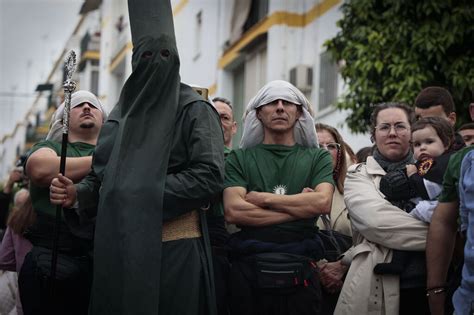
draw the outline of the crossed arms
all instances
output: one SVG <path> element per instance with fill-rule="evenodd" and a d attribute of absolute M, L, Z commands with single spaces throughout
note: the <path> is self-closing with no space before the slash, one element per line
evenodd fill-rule
<path fill-rule="evenodd" d="M 247 191 L 245 187 L 229 187 L 225 189 L 223 194 L 225 214 L 225 218 L 227 222 L 234 224 L 249 226 L 264 226 L 282 223 L 300 219 L 315 217 L 319 214 L 328 214 L 330 211 L 334 186 L 329 183 L 320 183 L 314 189 L 305 188 L 302 193 L 291 195 L 281 195 L 264 192 Z"/>

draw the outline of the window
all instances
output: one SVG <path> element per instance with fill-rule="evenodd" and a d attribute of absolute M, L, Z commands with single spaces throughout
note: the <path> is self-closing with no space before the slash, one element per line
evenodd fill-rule
<path fill-rule="evenodd" d="M 245 68 L 245 102 L 249 102 L 252 97 L 254 97 L 261 87 L 266 84 L 267 54 L 266 43 L 265 45 L 258 47 L 251 52 L 246 55 Z"/>
<path fill-rule="evenodd" d="M 320 55 L 320 66 L 319 89 L 319 103 L 318 110 L 320 111 L 326 108 L 335 103 L 337 96 L 337 85 L 338 69 L 337 64 L 332 61 L 331 57 L 329 52 L 325 52 Z"/>
<path fill-rule="evenodd" d="M 202 30 L 202 11 L 199 11 L 196 16 L 195 25 L 195 33 L 194 40 L 195 38 L 194 49 L 194 60 L 198 59 L 201 53 Z"/>
<path fill-rule="evenodd" d="M 244 30 L 245 31 L 249 29 L 254 25 L 258 23 L 261 20 L 265 18 L 268 13 L 268 0 L 252 0 L 249 14 L 243 28 Z"/>
<path fill-rule="evenodd" d="M 267 67 L 267 48 L 266 43 L 264 43 L 253 49 L 245 55 L 245 58 L 241 64 L 233 69 L 232 73 L 233 79 L 233 89 L 234 119 L 236 120 L 239 127 L 236 134 L 233 139 L 233 145 L 236 149 L 240 142 L 243 128 L 242 117 L 251 98 L 255 96 L 258 91 L 267 81 L 267 75 L 266 71 Z"/>

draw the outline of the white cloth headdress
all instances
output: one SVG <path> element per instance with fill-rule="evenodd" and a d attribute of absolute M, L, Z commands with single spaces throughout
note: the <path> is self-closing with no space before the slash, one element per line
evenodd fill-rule
<path fill-rule="evenodd" d="M 107 118 L 107 113 L 98 98 L 92 93 L 88 91 L 83 90 L 79 90 L 71 95 L 71 109 L 86 102 L 92 105 L 101 111 L 103 120 L 104 122 Z M 64 101 L 56 110 L 51 118 L 50 129 L 46 138 L 48 140 L 60 142 L 62 138 L 62 127 L 63 121 Z"/>
<path fill-rule="evenodd" d="M 314 120 L 310 113 L 311 110 L 309 102 L 300 90 L 288 82 L 281 80 L 276 80 L 268 83 L 257 92 L 256 96 L 250 100 L 243 118 L 244 127 L 243 128 L 243 133 L 240 144 L 240 148 L 249 148 L 257 145 L 263 142 L 264 136 L 264 130 L 261 121 L 257 118 L 256 109 L 261 106 L 268 104 L 278 99 L 285 100 L 298 105 L 302 106 L 302 114 L 297 121 L 294 128 L 294 135 L 296 143 L 306 147 L 318 147 L 318 143 Z"/>

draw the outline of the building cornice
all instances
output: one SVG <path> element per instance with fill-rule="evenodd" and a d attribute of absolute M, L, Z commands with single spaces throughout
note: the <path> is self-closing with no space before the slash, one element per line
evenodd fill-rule
<path fill-rule="evenodd" d="M 282 11 L 275 11 L 245 32 L 241 38 L 228 48 L 218 62 L 218 68 L 223 69 L 239 57 L 240 53 L 247 45 L 251 43 L 259 36 L 267 32 L 271 28 L 275 26 L 284 25 L 291 27 L 304 27 L 311 23 L 326 12 L 339 4 L 342 0 L 325 0 L 320 3 L 315 5 L 308 11 L 302 14 Z"/>

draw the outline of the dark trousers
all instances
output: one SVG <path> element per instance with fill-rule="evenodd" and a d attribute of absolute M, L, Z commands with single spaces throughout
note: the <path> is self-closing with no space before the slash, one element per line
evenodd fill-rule
<path fill-rule="evenodd" d="M 227 254 L 222 247 L 212 247 L 212 253 L 214 273 L 214 279 L 216 295 L 217 313 L 219 315 L 229 315 L 229 303 L 228 299 L 229 295 L 229 281 L 230 263 Z"/>
<path fill-rule="evenodd" d="M 20 272 L 18 281 L 21 300 L 23 311 L 25 315 L 66 315 L 87 315 L 88 311 L 92 274 L 92 265 L 90 261 L 85 265 L 81 263 L 81 275 L 72 281 L 62 280 L 56 280 L 54 284 L 54 295 L 51 294 L 51 285 L 50 280 L 43 277 L 38 273 L 38 268 L 37 263 L 30 251 L 26 256 Z"/>

